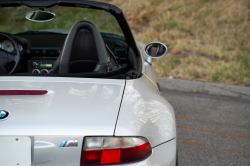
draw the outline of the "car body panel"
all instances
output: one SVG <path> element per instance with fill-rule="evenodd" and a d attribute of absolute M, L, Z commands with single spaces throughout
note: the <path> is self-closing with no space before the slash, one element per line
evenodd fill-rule
<path fill-rule="evenodd" d="M 79 166 L 80 164 L 82 148 L 83 136 L 35 136 L 35 140 L 36 140 L 34 148 L 34 160 L 35 166 Z M 76 147 L 60 147 L 60 144 L 66 140 L 78 140 L 78 146 Z M 47 146 L 40 146 L 40 148 L 37 144 L 41 142 L 43 142 L 48 143 L 52 145 L 52 148 L 51 148 Z"/>
<path fill-rule="evenodd" d="M 156 146 L 159 144 L 172 139 L 176 137 L 176 127 L 175 116 L 174 111 L 171 105 L 161 96 L 159 94 L 154 84 L 146 77 L 142 76 L 141 78 L 133 80 L 127 80 L 123 98 L 116 127 L 115 136 L 124 136 L 128 135 L 133 136 L 142 136 L 146 137 L 149 141 L 152 147 Z"/>
<path fill-rule="evenodd" d="M 36 96 L 0 96 L 0 106 L 2 110 L 10 111 L 11 116 L 6 120 L 0 122 L 1 126 L 1 130 L 0 135 L 113 135 L 118 112 L 122 96 L 125 83 L 125 80 L 97 79 L 84 78 L 48 77 L 0 77 L 1 90 L 48 90 L 48 94 Z"/>
<path fill-rule="evenodd" d="M 153 68 L 150 64 L 145 61 L 147 56 L 144 52 L 145 43 L 137 42 L 138 49 L 140 50 L 143 67 L 142 68 L 143 75 L 141 78 L 132 80 L 127 80 L 120 111 L 117 123 L 115 134 L 117 136 L 131 135 L 132 136 L 142 136 L 146 137 L 149 141 L 152 147 L 156 146 L 166 141 L 176 138 L 176 129 L 175 114 L 173 108 L 170 103 L 163 98 L 160 94 L 160 90 L 158 86 L 157 87 L 158 79 Z"/>
<path fill-rule="evenodd" d="M 33 166 L 79 166 L 80 164 L 84 136 L 141 136 L 147 138 L 153 150 L 151 156 L 142 161 L 123 165 L 134 166 L 174 166 L 176 161 L 176 124 L 174 111 L 171 105 L 160 94 L 160 90 L 157 77 L 152 66 L 146 62 L 147 56 L 144 51 L 146 44 L 139 42 L 135 42 L 132 34 L 124 16 L 121 10 L 117 7 L 103 3 L 88 1 L 52 1 L 12 1 L 0 0 L 2 6 L 12 6 L 23 4 L 35 7 L 39 6 L 48 7 L 55 5 L 86 5 L 108 11 L 116 17 L 126 37 L 126 40 L 133 50 L 138 53 L 140 65 L 136 70 L 143 75 L 140 78 L 127 80 L 123 79 L 110 79 L 104 78 L 100 79 L 65 77 L 42 77 L 12 76 L 0 77 L 0 90 L 48 90 L 48 94 L 39 96 L 0 96 L 0 110 L 5 110 L 10 112 L 11 116 L 6 120 L 0 122 L 1 128 L 0 136 L 17 136 L 15 137 L 28 136 L 34 138 L 34 153 L 32 154 L 34 161 Z M 78 147 L 60 147 L 61 143 L 67 140 L 78 140 Z"/>
<path fill-rule="evenodd" d="M 159 92 L 160 90 L 157 84 L 159 82 L 158 79 L 158 78 L 155 73 L 154 69 L 151 64 L 150 64 L 146 61 L 147 57 L 147 55 L 146 55 L 144 50 L 146 45 L 147 44 L 145 44 L 141 42 L 137 41 L 136 43 L 141 55 L 142 62 L 143 66 L 142 69 L 142 73 L 151 81 L 152 81 L 155 86 L 158 90 Z"/>
<path fill-rule="evenodd" d="M 174 139 L 170 141 L 162 144 L 154 148 L 153 149 L 153 153 L 151 157 L 147 159 L 148 166 L 176 166 L 177 149 L 176 144 L 177 146 L 177 141 L 178 140 Z"/>

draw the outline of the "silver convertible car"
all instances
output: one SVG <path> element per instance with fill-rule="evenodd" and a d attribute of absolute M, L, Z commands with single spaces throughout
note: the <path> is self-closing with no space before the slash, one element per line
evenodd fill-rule
<path fill-rule="evenodd" d="M 131 31 L 121 9 L 110 4 L 100 2 L 79 0 L 41 0 L 37 1 L 31 0 L 0 0 L 0 166 L 97 166 L 102 165 L 147 166 L 173 166 L 178 165 L 176 141 L 176 127 L 175 114 L 171 105 L 162 97 L 159 83 L 151 64 L 154 58 L 159 58 L 165 55 L 168 47 L 159 42 L 153 42 L 146 45 L 140 42 L 135 41 Z"/>

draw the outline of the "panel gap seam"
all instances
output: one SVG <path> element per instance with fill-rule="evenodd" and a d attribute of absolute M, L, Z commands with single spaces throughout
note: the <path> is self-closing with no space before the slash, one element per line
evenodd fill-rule
<path fill-rule="evenodd" d="M 126 81 L 127 81 L 125 78 L 125 83 L 123 91 L 121 100 L 119 108 L 117 117 L 114 130 L 113 136 L 115 136 L 115 133 L 118 120 L 119 116 L 122 103 L 124 94 L 125 93 Z"/>

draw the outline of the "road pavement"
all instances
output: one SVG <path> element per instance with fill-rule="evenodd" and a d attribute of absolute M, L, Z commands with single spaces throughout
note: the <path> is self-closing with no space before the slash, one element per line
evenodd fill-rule
<path fill-rule="evenodd" d="M 171 103 L 175 110 L 177 123 L 177 137 L 179 157 L 179 166 L 208 166 L 250 166 L 250 99 L 246 98 L 228 97 L 224 97 L 213 95 L 188 92 L 182 92 L 164 89 L 162 89 L 162 96 L 168 100 Z"/>

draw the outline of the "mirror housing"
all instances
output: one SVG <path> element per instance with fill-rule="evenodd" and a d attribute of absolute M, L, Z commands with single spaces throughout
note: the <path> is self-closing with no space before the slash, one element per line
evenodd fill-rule
<path fill-rule="evenodd" d="M 54 19 L 56 15 L 53 13 L 46 11 L 39 10 L 37 11 L 32 11 L 25 14 L 26 19 L 31 20 L 29 21 L 40 22 L 46 22 L 50 21 Z"/>
<path fill-rule="evenodd" d="M 167 49 L 166 45 L 162 44 L 164 43 L 156 42 L 151 42 L 153 43 L 148 43 L 150 44 L 146 45 L 145 50 L 144 48 L 145 53 L 148 57 L 146 61 L 151 65 L 152 64 L 152 60 L 155 58 L 159 58 L 163 56 L 167 53 Z"/>

